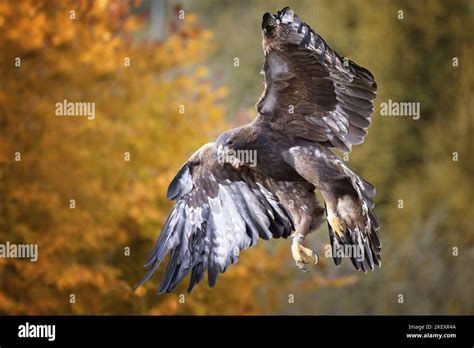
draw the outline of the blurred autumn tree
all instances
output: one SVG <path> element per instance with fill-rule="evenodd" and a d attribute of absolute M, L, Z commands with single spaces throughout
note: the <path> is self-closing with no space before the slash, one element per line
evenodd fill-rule
<path fill-rule="evenodd" d="M 468 266 L 474 261 L 473 216 L 474 187 L 473 182 L 473 69 L 468 59 L 473 53 L 472 4 L 469 0 L 435 0 L 387 2 L 315 0 L 255 2 L 247 0 L 161 1 L 158 10 L 182 2 L 187 11 L 183 22 L 171 11 L 166 18 L 166 37 L 160 34 L 160 42 L 143 41 L 145 30 L 141 19 L 150 6 L 150 1 L 59 1 L 0 1 L 0 130 L 0 243 L 39 243 L 39 262 L 0 258 L 0 313 L 59 314 L 107 313 L 168 314 L 259 314 L 263 313 L 322 314 L 400 313 L 405 314 L 451 313 L 473 313 L 473 273 Z M 350 166 L 378 187 L 376 213 L 381 217 L 384 260 L 383 268 L 367 275 L 357 273 L 346 263 L 336 269 L 324 256 L 316 271 L 305 275 L 295 270 L 286 241 L 265 242 L 243 253 L 238 265 L 228 269 L 211 291 L 204 282 L 180 303 L 179 294 L 185 292 L 186 283 L 171 294 L 155 296 L 161 272 L 134 294 L 131 289 L 146 271 L 142 268 L 171 205 L 165 198 L 166 186 L 178 168 L 200 145 L 215 138 L 240 111 L 250 109 L 262 91 L 260 19 L 263 12 L 276 11 L 289 4 L 339 52 L 372 70 L 380 87 L 377 101 L 421 101 L 421 120 L 379 117 L 377 108 L 367 141 L 350 154 Z M 95 102 L 96 118 L 55 116 L 55 104 L 64 100 L 75 102 Z M 323 229 L 309 238 L 322 254 L 328 235 Z M 202 29 L 188 9 L 201 15 L 200 20 L 216 34 Z M 402 292 L 407 303 L 398 304 L 396 298 Z M 229 93 L 212 80 L 232 87 Z M 459 58 L 459 67 L 452 67 L 453 57 Z M 404 10 L 404 20 L 396 18 L 399 10 Z M 70 294 L 76 295 L 76 304 L 70 304 Z M 289 303 L 288 295 L 294 295 L 295 303 Z M 239 57 L 240 66 L 234 66 L 234 58 Z M 400 198 L 405 208 L 397 208 Z M 452 256 L 456 246 L 460 255 Z"/>
<path fill-rule="evenodd" d="M 238 267 L 231 267 L 212 291 L 204 283 L 183 301 L 177 296 L 185 292 L 186 284 L 181 285 L 174 293 L 157 297 L 155 293 L 160 277 L 160 272 L 145 286 L 133 293 L 132 288 L 146 272 L 142 266 L 149 254 L 171 204 L 165 197 L 167 185 L 182 163 L 202 144 L 211 140 L 226 127 L 225 113 L 221 103 L 228 90 L 211 83 L 206 60 L 213 51 L 212 34 L 198 26 L 196 16 L 187 13 L 183 20 L 176 14 L 167 17 L 170 23 L 166 38 L 157 42 L 143 39 L 143 9 L 137 1 L 11 1 L 0 2 L 0 69 L 2 80 L 0 95 L 0 123 L 2 134 L 0 140 L 1 194 L 0 242 L 39 244 L 39 259 L 36 263 L 25 260 L 0 258 L 0 313 L 17 314 L 176 314 L 238 314 L 261 313 L 265 308 L 275 308 L 279 294 L 263 285 L 271 276 L 284 288 L 286 279 L 283 264 L 291 265 L 287 242 L 278 251 L 259 247 L 242 257 Z M 55 116 L 56 104 L 65 101 L 95 103 L 95 118 Z M 352 280 L 316 277 L 313 286 L 329 285 Z"/>
<path fill-rule="evenodd" d="M 217 104 L 227 91 L 211 85 L 204 61 L 211 51 L 210 32 L 200 29 L 194 16 L 187 15 L 185 23 L 162 43 L 136 42 L 131 35 L 140 23 L 130 12 L 129 4 L 124 1 L 31 1 L 1 1 L 0 6 L 0 68 L 2 79 L 0 95 L 1 153 L 1 205 L 0 234 L 2 242 L 39 244 L 39 260 L 35 263 L 24 260 L 0 259 L 0 312 L 12 314 L 123 313 L 142 313 L 171 314 L 181 311 L 191 313 L 224 312 L 219 306 L 224 302 L 234 304 L 227 312 L 257 311 L 257 305 L 251 294 L 259 280 L 248 276 L 252 261 L 229 276 L 224 287 L 216 291 L 220 301 L 211 301 L 209 293 L 202 291 L 178 309 L 177 295 L 158 297 L 142 288 L 134 295 L 130 289 L 144 274 L 143 266 L 170 205 L 164 198 L 167 184 L 179 166 L 197 147 L 213 138 L 224 126 L 224 109 Z M 93 121 L 83 117 L 56 117 L 54 104 L 64 101 L 95 103 L 96 116 Z M 70 303 L 70 294 L 75 294 L 75 304 Z M 156 289 L 157 282 L 150 284 L 150 289 Z M 71 199 L 76 205 L 71 210 Z"/>

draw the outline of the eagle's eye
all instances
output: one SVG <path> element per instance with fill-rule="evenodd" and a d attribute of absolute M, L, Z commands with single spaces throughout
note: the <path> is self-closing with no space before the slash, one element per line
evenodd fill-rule
<path fill-rule="evenodd" d="M 231 139 L 227 141 L 226 145 L 229 146 L 233 146 L 235 144 L 235 140 L 233 139 Z"/>

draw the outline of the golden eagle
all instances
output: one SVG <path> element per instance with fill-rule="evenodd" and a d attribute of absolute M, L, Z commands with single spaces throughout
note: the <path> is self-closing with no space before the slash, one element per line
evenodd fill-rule
<path fill-rule="evenodd" d="M 350 152 L 352 145 L 363 142 L 370 124 L 377 87 L 372 74 L 367 70 L 340 56 L 308 25 L 303 22 L 287 7 L 275 14 L 265 13 L 262 22 L 264 61 L 265 90 L 256 106 L 258 113 L 255 121 L 221 134 L 215 142 L 204 145 L 186 162 L 169 185 L 167 197 L 176 201 L 146 265 L 151 267 L 140 284 L 146 282 L 169 253 L 170 257 L 158 293 L 171 292 L 186 275 L 191 273 L 188 291 L 201 281 L 207 270 L 209 286 L 214 286 L 219 272 L 225 272 L 227 265 L 237 263 L 240 251 L 256 244 L 259 237 L 265 239 L 293 236 L 291 251 L 299 269 L 306 270 L 306 265 L 318 263 L 318 255 L 302 245 L 306 235 L 320 226 L 326 213 L 334 260 L 337 266 L 343 257 L 349 257 L 356 269 L 365 271 L 381 265 L 381 242 L 378 234 L 379 224 L 373 210 L 375 188 L 352 171 L 329 149 L 333 147 Z M 320 191 L 325 202 L 325 210 L 320 206 L 314 192 L 315 188 Z M 348 254 L 346 246 L 352 246 L 361 252 Z M 249 161 L 251 154 L 257 154 L 253 161 Z"/>

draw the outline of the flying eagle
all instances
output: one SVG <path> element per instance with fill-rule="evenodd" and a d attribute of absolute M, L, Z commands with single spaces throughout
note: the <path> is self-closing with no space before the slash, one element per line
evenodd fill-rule
<path fill-rule="evenodd" d="M 308 265 L 318 263 L 318 254 L 303 245 L 306 235 L 320 226 L 326 214 L 335 265 L 339 265 L 342 257 L 349 257 L 356 269 L 365 271 L 381 265 L 381 242 L 378 234 L 379 224 L 373 210 L 374 187 L 354 173 L 329 148 L 336 148 L 346 152 L 351 151 L 352 145 L 362 143 L 370 125 L 377 85 L 372 74 L 352 61 L 341 57 L 308 25 L 303 22 L 287 7 L 275 14 L 265 13 L 262 20 L 265 89 L 256 106 L 257 116 L 253 122 L 225 132 L 213 143 L 206 144 L 190 157 L 169 185 L 167 197 L 176 202 L 166 222 L 146 266 L 151 266 L 140 285 L 146 282 L 169 253 L 170 257 L 158 293 L 170 292 L 191 272 L 188 292 L 202 280 L 207 270 L 209 286 L 214 287 L 219 272 L 225 272 L 227 266 L 237 262 L 240 252 L 256 244 L 258 239 L 285 238 L 292 236 L 291 252 L 298 268 L 306 270 Z M 314 190 L 320 190 L 325 202 L 325 209 L 319 206 Z M 361 252 L 348 254 L 346 246 L 354 247 Z M 256 154 L 256 160 L 248 161 L 251 153 Z"/>

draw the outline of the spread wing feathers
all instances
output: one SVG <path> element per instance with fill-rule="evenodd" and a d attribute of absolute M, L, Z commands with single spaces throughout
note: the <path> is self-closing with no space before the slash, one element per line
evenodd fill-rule
<path fill-rule="evenodd" d="M 320 145 L 312 145 L 304 147 L 294 147 L 285 155 L 285 159 L 306 179 L 314 184 L 321 192 L 326 204 L 330 240 L 332 245 L 333 257 L 336 265 L 340 264 L 342 256 L 348 256 L 357 270 L 367 271 L 368 267 L 373 270 L 375 265 L 381 267 L 381 241 L 378 233 L 379 223 L 374 212 L 374 202 L 375 188 L 369 183 L 358 176 L 352 171 L 334 154 L 329 150 Z"/>
<path fill-rule="evenodd" d="M 171 254 L 158 293 L 168 292 L 174 289 L 187 274 L 191 273 L 188 292 L 203 279 L 206 269 L 208 273 L 208 284 L 214 286 L 219 272 L 224 272 L 229 264 L 237 263 L 240 251 L 256 244 L 258 237 L 265 239 L 287 237 L 294 229 L 291 219 L 272 192 L 265 188 L 251 171 L 239 172 L 231 166 L 218 163 L 214 144 L 207 144 L 196 153 L 181 169 L 171 183 L 168 190 L 168 197 L 174 199 L 176 203 L 166 221 L 152 253 L 145 266 L 151 266 L 140 285 L 146 282 L 160 265 L 167 254 Z"/>
<path fill-rule="evenodd" d="M 295 15 L 295 21 L 291 25 L 298 25 L 298 29 L 290 32 L 288 42 L 266 53 L 264 68 L 266 89 L 257 105 L 257 109 L 264 119 L 268 119 L 278 128 L 289 134 L 316 142 L 326 142 L 344 151 L 351 151 L 352 145 L 363 142 L 370 124 L 377 87 L 373 75 L 367 70 L 348 60 L 344 63 L 343 59 L 326 44 L 324 40 L 307 25 L 303 23 Z"/>

